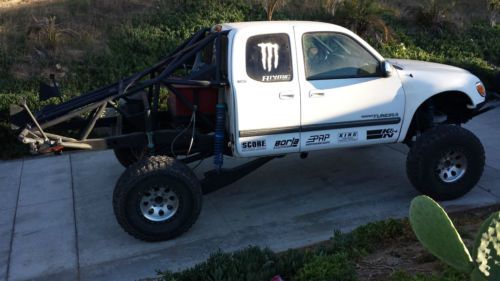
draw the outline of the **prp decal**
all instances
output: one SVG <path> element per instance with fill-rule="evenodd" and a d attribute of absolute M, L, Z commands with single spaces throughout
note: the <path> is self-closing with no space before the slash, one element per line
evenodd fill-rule
<path fill-rule="evenodd" d="M 320 134 L 318 135 L 311 135 L 306 142 L 306 146 L 319 145 L 325 144 L 329 144 L 330 142 L 330 134 Z"/>
<path fill-rule="evenodd" d="M 273 68 L 277 69 L 279 62 L 279 45 L 274 43 L 262 43 L 258 44 L 261 50 L 261 57 L 263 69 L 269 71 L 267 72 L 271 72 Z"/>
<path fill-rule="evenodd" d="M 389 129 L 385 129 L 371 130 L 367 131 L 367 139 L 376 139 L 387 138 L 391 138 L 399 131 L 391 128 L 387 128 Z"/>

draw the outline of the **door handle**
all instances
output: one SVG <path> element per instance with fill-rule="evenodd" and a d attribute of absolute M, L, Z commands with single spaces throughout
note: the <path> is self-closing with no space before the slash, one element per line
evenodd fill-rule
<path fill-rule="evenodd" d="M 289 99 L 293 99 L 295 95 L 290 91 L 283 91 L 285 92 L 280 92 L 279 97 L 280 99 L 284 100 Z"/>
<path fill-rule="evenodd" d="M 309 97 L 311 98 L 324 97 L 325 95 L 325 93 L 324 92 L 316 91 L 312 90 L 314 91 L 310 91 L 309 93 Z"/>

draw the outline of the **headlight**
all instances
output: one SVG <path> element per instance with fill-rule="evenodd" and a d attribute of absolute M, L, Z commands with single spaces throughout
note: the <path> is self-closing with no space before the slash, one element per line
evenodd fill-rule
<path fill-rule="evenodd" d="M 477 82 L 476 85 L 477 92 L 483 97 L 487 96 L 486 95 L 486 90 L 484 86 L 481 82 Z"/>

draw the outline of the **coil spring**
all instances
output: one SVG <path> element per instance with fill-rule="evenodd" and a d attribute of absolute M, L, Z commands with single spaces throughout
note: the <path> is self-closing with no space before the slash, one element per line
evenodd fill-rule
<path fill-rule="evenodd" d="M 221 103 L 216 105 L 216 122 L 215 126 L 214 147 L 214 163 L 218 171 L 222 167 L 223 163 L 224 142 L 225 136 L 225 105 Z"/>

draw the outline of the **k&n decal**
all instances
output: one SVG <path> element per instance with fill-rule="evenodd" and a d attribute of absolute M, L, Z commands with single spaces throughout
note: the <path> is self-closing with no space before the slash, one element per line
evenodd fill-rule
<path fill-rule="evenodd" d="M 391 128 L 386 128 L 388 129 L 383 129 L 371 130 L 367 131 L 367 139 L 376 139 L 391 138 L 399 131 Z"/>

